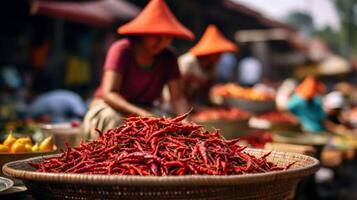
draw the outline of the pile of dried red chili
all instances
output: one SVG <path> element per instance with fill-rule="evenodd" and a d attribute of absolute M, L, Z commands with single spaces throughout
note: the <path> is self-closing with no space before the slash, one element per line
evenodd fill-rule
<path fill-rule="evenodd" d="M 101 134 L 98 139 L 87 143 L 81 143 L 79 147 L 69 148 L 58 157 L 49 158 L 38 164 L 32 163 L 38 172 L 69 173 L 103 174 L 124 175 L 161 176 L 172 175 L 226 175 L 265 172 L 285 169 L 265 160 L 269 153 L 258 158 L 243 152 L 245 148 L 237 144 L 238 139 L 232 140 L 225 140 L 221 139 L 219 132 L 210 133 L 206 131 L 199 125 L 192 123 L 185 123 L 181 121 L 186 117 L 185 115 L 174 118 L 150 118 L 132 117 L 128 118 L 123 125 Z"/>

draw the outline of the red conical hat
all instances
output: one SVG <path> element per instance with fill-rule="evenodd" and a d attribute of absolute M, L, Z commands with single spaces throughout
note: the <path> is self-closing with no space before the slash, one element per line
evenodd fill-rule
<path fill-rule="evenodd" d="M 159 34 L 168 35 L 184 39 L 193 40 L 194 38 L 194 34 L 180 23 L 175 17 L 170 10 L 166 4 L 164 0 L 151 0 L 138 16 L 131 21 L 118 28 L 118 34 L 130 35 L 153 34 Z"/>
<path fill-rule="evenodd" d="M 237 46 L 233 43 L 226 39 L 218 29 L 216 26 L 211 24 L 207 28 L 201 39 L 199 41 L 191 50 L 190 48 L 190 53 L 191 53 L 197 56 L 207 55 L 217 53 L 229 52 L 233 52 L 237 51 Z"/>
<path fill-rule="evenodd" d="M 308 100 L 313 98 L 315 95 L 319 93 L 323 93 L 325 89 L 325 86 L 321 83 L 317 81 L 314 77 L 310 76 L 306 78 L 305 78 L 303 82 L 296 88 L 296 93 L 301 97 Z"/>

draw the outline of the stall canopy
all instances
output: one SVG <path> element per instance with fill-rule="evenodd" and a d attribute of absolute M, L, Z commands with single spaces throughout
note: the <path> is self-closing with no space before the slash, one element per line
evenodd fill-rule
<path fill-rule="evenodd" d="M 129 20 L 135 17 L 139 12 L 139 8 L 132 4 L 123 0 L 99 0 L 87 2 L 70 2 L 56 1 L 34 0 L 31 4 L 31 14 L 35 15 L 40 14 L 62 19 L 71 21 L 90 25 L 98 27 L 108 27 L 112 25 L 115 20 Z"/>
<path fill-rule="evenodd" d="M 250 30 L 241 30 L 236 32 L 235 37 L 236 41 L 241 43 L 246 42 L 258 42 L 272 40 L 289 40 L 291 35 L 291 34 L 288 30 L 284 29 L 274 28 L 276 29 L 270 29 Z"/>

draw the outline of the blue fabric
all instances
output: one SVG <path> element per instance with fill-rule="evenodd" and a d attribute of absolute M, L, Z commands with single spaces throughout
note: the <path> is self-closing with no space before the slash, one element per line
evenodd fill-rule
<path fill-rule="evenodd" d="M 234 76 L 233 78 L 234 67 L 236 66 L 237 60 L 234 54 L 232 53 L 223 53 L 218 63 L 217 75 L 219 82 L 224 82 L 233 81 Z"/>
<path fill-rule="evenodd" d="M 17 69 L 13 66 L 5 66 L 1 71 L 1 75 L 0 79 L 3 79 L 4 84 L 8 87 L 13 88 L 11 89 L 16 89 L 20 87 L 22 83 L 21 75 L 19 73 Z"/>
<path fill-rule="evenodd" d="M 288 106 L 288 110 L 294 114 L 299 120 L 302 125 L 302 126 L 305 131 L 314 132 L 320 132 L 324 130 L 324 120 L 326 117 L 326 115 L 323 109 L 322 102 L 322 98 L 317 96 L 314 97 L 311 101 L 307 101 L 295 94 L 289 99 Z"/>
<path fill-rule="evenodd" d="M 70 121 L 69 116 L 76 117 L 83 117 L 86 111 L 86 106 L 84 102 L 79 95 L 73 92 L 65 90 L 55 90 L 41 95 L 36 99 L 32 103 L 29 107 L 29 112 L 31 116 L 36 117 L 43 115 L 47 115 L 51 116 L 53 122 L 59 122 Z"/>

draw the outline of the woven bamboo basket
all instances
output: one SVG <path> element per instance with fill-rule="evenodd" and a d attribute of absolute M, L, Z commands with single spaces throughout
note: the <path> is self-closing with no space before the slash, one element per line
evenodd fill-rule
<path fill-rule="evenodd" d="M 272 123 L 271 130 L 276 131 L 300 131 L 301 129 L 299 124 L 295 124 L 283 123 Z"/>
<path fill-rule="evenodd" d="M 247 134 L 250 130 L 249 126 L 248 125 L 248 119 L 240 119 L 238 120 L 219 120 L 199 121 L 194 121 L 198 124 L 202 125 L 208 130 L 211 132 L 215 131 L 215 129 L 219 129 L 222 136 L 227 139 L 231 139 L 239 137 L 239 136 Z"/>
<path fill-rule="evenodd" d="M 296 132 L 301 130 L 300 127 L 300 126 L 297 122 L 296 124 L 288 123 L 272 122 L 268 120 L 255 117 L 251 117 L 248 123 L 249 127 L 259 129 L 277 131 L 294 131 Z"/>
<path fill-rule="evenodd" d="M 326 145 L 327 144 L 330 137 L 328 134 L 322 133 L 317 134 L 300 132 L 290 131 L 274 131 L 273 134 L 273 141 L 281 143 L 285 143 L 301 145 L 320 146 Z"/>
<path fill-rule="evenodd" d="M 224 99 L 224 104 L 228 106 L 233 107 L 239 108 L 245 111 L 252 113 L 259 113 L 270 112 L 276 110 L 276 105 L 274 100 L 260 100 L 262 101 L 255 100 L 251 100 L 232 98 L 228 98 Z"/>
<path fill-rule="evenodd" d="M 1 167 L 6 163 L 14 161 L 21 160 L 33 157 L 46 155 L 55 154 L 57 151 L 57 147 L 55 147 L 53 151 L 45 152 L 33 152 L 15 153 L 0 153 L 0 167 Z M 4 175 L 1 170 L 0 172 L 0 176 L 2 176 Z"/>
<path fill-rule="evenodd" d="M 316 172 L 319 167 L 319 161 L 311 157 L 299 154 L 273 151 L 267 159 L 281 166 L 285 166 L 293 161 L 297 161 L 289 170 L 255 174 L 222 176 L 210 176 L 206 175 L 198 176 L 177 176 L 155 177 L 131 176 L 94 175 L 80 174 L 62 174 L 34 172 L 32 167 L 27 163 L 40 161 L 44 158 L 39 157 L 25 160 L 8 163 L 3 167 L 4 174 L 21 179 L 36 199 L 98 199 L 147 200 L 214 200 L 267 199 L 275 200 L 280 199 L 292 199 L 296 186 L 301 179 Z M 247 149 L 246 152 L 256 156 L 260 156 L 268 152 L 267 150 L 257 149 Z"/>
<path fill-rule="evenodd" d="M 270 143 L 266 143 L 264 147 L 264 149 L 280 151 L 297 153 L 306 155 L 311 156 L 317 155 L 316 154 L 316 150 L 314 147 L 305 145 L 299 145 L 280 143 L 276 143 L 272 142 Z"/>
<path fill-rule="evenodd" d="M 66 142 L 72 147 L 79 145 L 80 141 L 83 137 L 82 131 L 80 127 L 72 127 L 70 123 L 64 123 L 60 124 L 41 124 L 39 125 L 45 137 L 52 136 L 53 136 L 55 143 L 59 149 L 66 149 Z"/>

